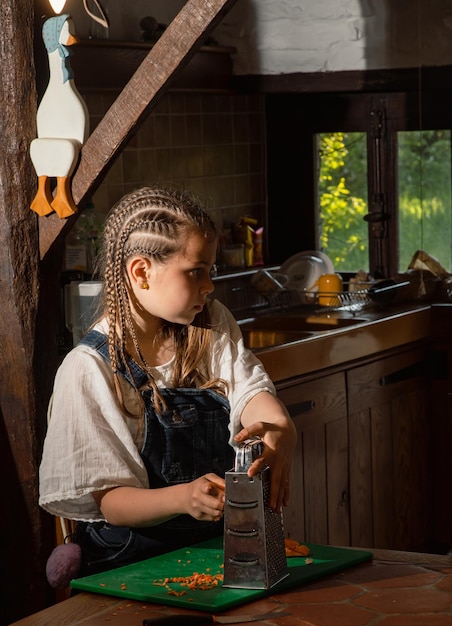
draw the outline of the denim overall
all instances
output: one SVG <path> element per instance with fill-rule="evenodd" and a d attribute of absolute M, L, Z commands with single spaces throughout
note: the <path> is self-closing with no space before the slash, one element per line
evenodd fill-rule
<path fill-rule="evenodd" d="M 222 477 L 233 465 L 234 452 L 228 442 L 230 434 L 228 429 L 230 408 L 228 400 L 212 390 L 191 388 L 165 388 L 160 391 L 167 404 L 167 410 L 157 414 L 152 404 L 153 390 L 147 385 L 141 392 L 145 406 L 145 422 L 144 441 L 140 454 L 147 470 L 150 488 L 158 488 L 192 481 L 211 471 Z M 153 527 L 143 528 L 118 527 L 105 522 L 77 524 L 76 540 L 82 547 L 82 567 L 79 575 L 83 576 L 121 566 L 189 545 L 223 534 L 223 522 L 202 522 L 185 513 Z M 109 362 L 107 336 L 96 331 L 90 331 L 80 342 L 97 350 Z M 131 358 L 129 364 L 139 389 L 147 382 L 147 374 Z M 131 381 L 124 368 L 122 372 L 127 380 Z"/>

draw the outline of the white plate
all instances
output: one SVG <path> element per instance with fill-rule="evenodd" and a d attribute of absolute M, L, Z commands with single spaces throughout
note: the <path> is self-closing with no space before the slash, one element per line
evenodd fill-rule
<path fill-rule="evenodd" d="M 306 251 L 297 254 L 289 258 L 281 267 L 279 272 L 288 276 L 288 282 L 285 289 L 304 291 L 307 290 L 315 291 L 317 288 L 315 284 L 320 276 L 324 274 L 334 273 L 334 266 L 330 258 L 322 252 L 318 251 Z"/>

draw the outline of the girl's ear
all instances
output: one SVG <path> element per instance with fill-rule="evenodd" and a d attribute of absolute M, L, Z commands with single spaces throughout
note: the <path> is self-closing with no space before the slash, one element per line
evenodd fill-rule
<path fill-rule="evenodd" d="M 149 275 L 149 271 L 151 267 L 151 263 L 148 259 L 141 257 L 135 257 L 128 263 L 128 272 L 132 285 L 140 285 L 144 282 L 148 282 Z"/>

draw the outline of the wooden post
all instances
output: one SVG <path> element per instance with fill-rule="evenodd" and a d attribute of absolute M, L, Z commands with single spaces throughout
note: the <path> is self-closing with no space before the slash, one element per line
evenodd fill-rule
<path fill-rule="evenodd" d="M 0 156 L 0 415 L 1 502 L 0 535 L 3 539 L 1 570 L 0 623 L 7 623 L 42 607 L 50 591 L 43 568 L 48 550 L 46 543 L 45 517 L 41 515 L 37 504 L 38 482 L 36 461 L 39 455 L 39 435 L 44 427 L 45 413 L 40 412 L 35 373 L 41 355 L 34 350 L 39 302 L 39 259 L 38 218 L 29 210 L 30 201 L 35 192 L 36 179 L 29 157 L 29 145 L 36 132 L 36 93 L 34 88 L 33 33 L 34 10 L 32 0 L 3 0 L 0 4 L 0 38 L 2 49 L 0 72 L 1 149 Z"/>

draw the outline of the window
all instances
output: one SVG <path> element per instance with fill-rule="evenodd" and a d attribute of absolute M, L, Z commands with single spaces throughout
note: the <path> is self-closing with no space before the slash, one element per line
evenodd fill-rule
<path fill-rule="evenodd" d="M 447 130 L 411 131 L 398 133 L 397 169 L 398 175 L 398 199 L 399 265 L 401 269 L 407 267 L 416 248 L 422 249 L 437 258 L 446 269 L 451 270 L 452 213 L 451 188 L 451 132 Z"/>
<path fill-rule="evenodd" d="M 418 72 L 398 71 L 370 77 L 368 92 L 355 92 L 363 76 L 352 73 L 331 78 L 335 92 L 309 93 L 305 77 L 302 85 L 303 93 L 270 94 L 266 97 L 269 224 L 269 245 L 271 262 L 283 262 L 290 256 L 304 250 L 320 249 L 330 256 L 339 272 L 355 273 L 362 268 L 376 278 L 391 277 L 408 269 L 409 262 L 417 250 L 422 249 L 438 259 L 448 271 L 452 271 L 452 158 L 451 139 L 452 119 L 452 90 L 441 70 L 437 70 L 423 80 L 429 87 L 420 98 L 417 88 Z M 372 92 L 372 86 L 386 82 L 398 91 Z M 312 77 L 312 87 L 318 87 L 317 77 Z"/>
<path fill-rule="evenodd" d="M 437 258 L 446 268 L 451 269 L 452 214 L 451 183 L 451 132 L 447 130 L 432 130 L 428 131 L 403 131 L 397 133 L 397 172 L 398 190 L 397 194 L 398 240 L 398 271 L 405 272 L 415 252 L 420 248 Z M 367 133 L 321 133 L 316 136 L 318 161 L 317 178 L 319 222 L 318 245 L 333 261 L 337 271 L 353 272 L 357 269 L 369 270 L 369 247 L 367 225 L 364 219 L 368 213 L 367 162 Z"/>

